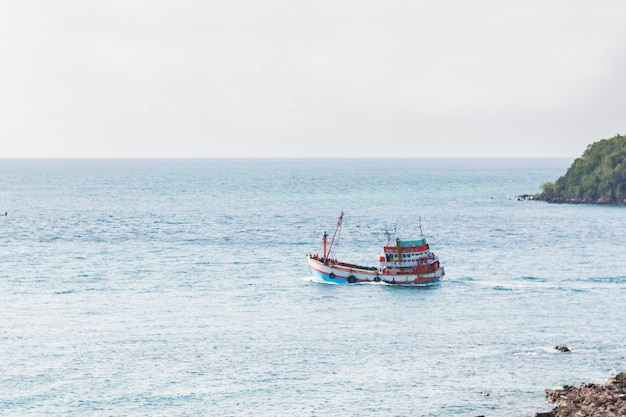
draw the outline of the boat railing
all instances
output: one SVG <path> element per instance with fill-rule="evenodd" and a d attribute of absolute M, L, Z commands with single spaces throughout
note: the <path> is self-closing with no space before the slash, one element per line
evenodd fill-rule
<path fill-rule="evenodd" d="M 334 261 L 333 266 L 338 266 L 346 268 L 364 270 L 372 271 L 376 271 L 377 269 L 376 267 L 372 266 L 371 267 L 367 266 L 363 266 L 349 263 L 341 262 L 335 262 Z"/>
<path fill-rule="evenodd" d="M 428 259 L 412 260 L 408 260 L 401 262 L 380 262 L 380 266 L 382 267 L 403 268 L 407 268 L 412 267 L 418 265 L 429 265 L 433 263 L 439 259 L 436 257 Z"/>

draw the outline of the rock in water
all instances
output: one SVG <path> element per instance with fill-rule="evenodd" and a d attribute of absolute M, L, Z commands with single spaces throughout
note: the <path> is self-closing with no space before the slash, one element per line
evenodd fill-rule
<path fill-rule="evenodd" d="M 557 405 L 551 412 L 535 413 L 535 417 L 576 417 L 580 416 L 593 417 L 611 417 L 626 416 L 626 372 L 622 372 L 603 385 L 598 385 L 586 383 L 576 387 L 566 385 L 562 389 L 554 390 L 546 389 L 546 395 L 548 402 Z"/>

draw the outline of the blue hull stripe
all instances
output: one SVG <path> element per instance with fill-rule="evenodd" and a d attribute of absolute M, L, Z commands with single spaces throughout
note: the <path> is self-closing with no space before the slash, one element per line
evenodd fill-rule
<path fill-rule="evenodd" d="M 394 277 L 384 276 L 379 276 L 380 280 L 387 283 L 404 286 L 428 286 L 435 285 L 440 283 L 441 279 L 440 277 L 434 277 L 423 282 L 401 281 L 393 282 Z M 334 278 L 332 278 L 327 274 L 309 266 L 310 274 L 315 278 L 321 279 L 325 282 L 337 284 L 349 284 L 347 277 L 337 276 L 336 274 Z M 374 278 L 370 279 L 362 280 L 357 279 L 356 283 L 365 282 L 369 283 L 374 282 Z"/>

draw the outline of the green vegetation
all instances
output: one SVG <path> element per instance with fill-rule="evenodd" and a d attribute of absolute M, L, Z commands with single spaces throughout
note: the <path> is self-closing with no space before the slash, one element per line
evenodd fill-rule
<path fill-rule="evenodd" d="M 581 158 L 577 158 L 568 169 L 565 175 L 561 177 L 554 183 L 549 182 L 541 185 L 543 192 L 536 197 L 536 199 L 553 202 L 589 203 L 626 205 L 626 136 L 618 135 L 612 138 L 600 140 L 588 146 Z"/>

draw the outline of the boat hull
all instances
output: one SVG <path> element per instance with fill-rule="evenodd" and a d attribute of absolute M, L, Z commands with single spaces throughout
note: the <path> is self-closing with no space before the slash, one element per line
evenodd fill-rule
<path fill-rule="evenodd" d="M 423 273 L 397 273 L 385 271 L 380 271 L 374 267 L 364 267 L 353 265 L 340 263 L 332 264 L 326 264 L 310 256 L 307 256 L 308 266 L 311 274 L 314 278 L 328 283 L 339 284 L 378 283 L 383 283 L 391 285 L 417 287 L 422 287 L 435 285 L 439 284 L 445 275 L 444 268 L 440 267 L 431 272 Z"/>

